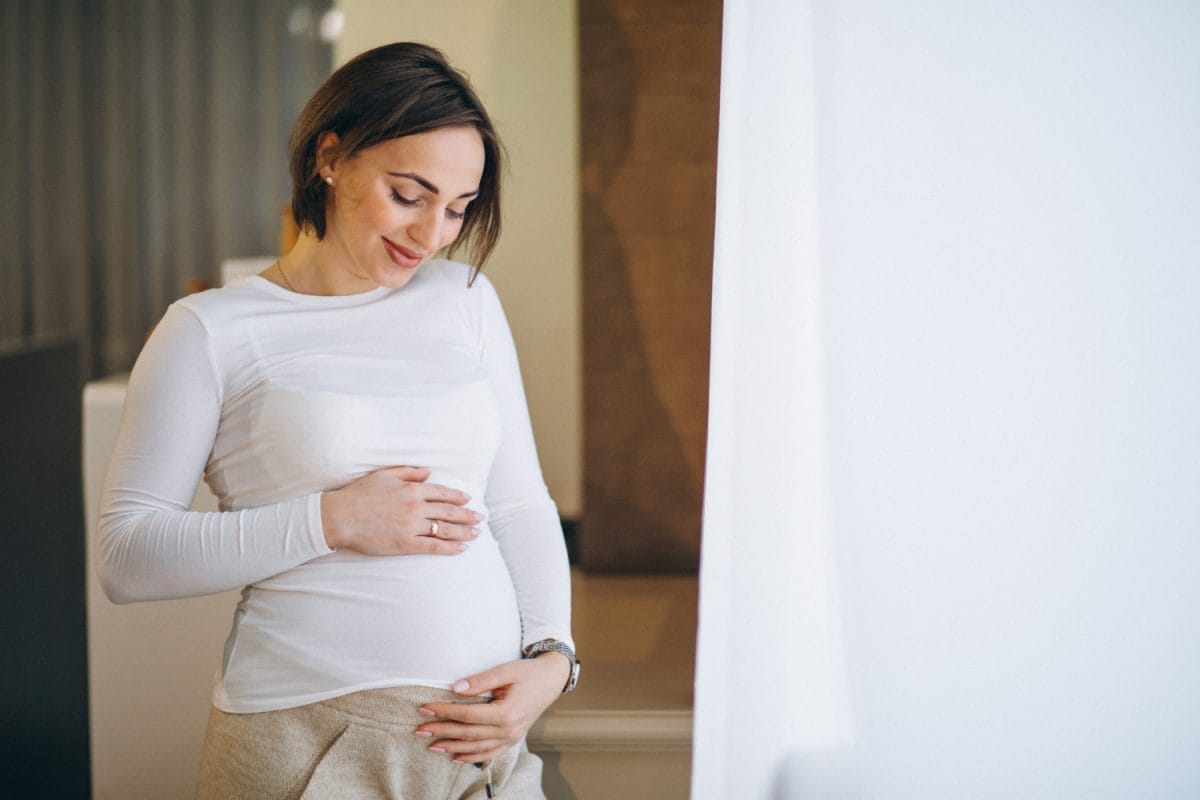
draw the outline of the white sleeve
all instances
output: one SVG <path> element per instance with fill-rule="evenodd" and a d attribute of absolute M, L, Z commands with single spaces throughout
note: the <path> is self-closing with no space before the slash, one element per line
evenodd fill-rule
<path fill-rule="evenodd" d="M 193 512 L 188 510 L 213 445 L 220 417 L 223 391 L 204 325 L 186 308 L 176 303 L 169 309 L 143 349 L 130 378 L 120 430 L 105 478 L 98 522 L 98 567 L 101 584 L 109 598 L 117 603 L 196 596 L 242 587 L 333 551 L 325 543 L 321 522 L 319 493 L 253 509 L 224 512 Z"/>
<path fill-rule="evenodd" d="M 486 496 L 490 527 L 500 547 L 514 585 L 522 623 L 522 647 L 550 637 L 573 645 L 570 623 L 570 576 L 560 519 L 543 480 L 538 461 L 514 343 L 498 298 L 490 283 L 481 275 L 475 285 L 483 295 L 481 353 L 499 405 L 501 424 L 501 442 L 489 474 Z"/>

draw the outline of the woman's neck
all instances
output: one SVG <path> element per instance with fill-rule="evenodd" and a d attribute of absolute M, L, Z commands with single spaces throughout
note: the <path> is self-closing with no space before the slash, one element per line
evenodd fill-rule
<path fill-rule="evenodd" d="M 335 245 L 328 236 L 320 241 L 311 230 L 306 229 L 300 235 L 293 249 L 260 276 L 295 293 L 327 296 L 357 294 L 375 289 L 378 285 L 364 276 L 357 276 L 340 264 L 336 257 Z"/>

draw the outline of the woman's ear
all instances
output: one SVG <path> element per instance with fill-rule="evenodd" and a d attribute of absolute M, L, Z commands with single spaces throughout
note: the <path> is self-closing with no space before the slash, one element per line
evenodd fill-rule
<path fill-rule="evenodd" d="M 316 162 L 317 170 L 323 177 L 327 177 L 335 164 L 337 151 L 340 139 L 334 131 L 325 131 L 318 136 L 316 148 Z"/>

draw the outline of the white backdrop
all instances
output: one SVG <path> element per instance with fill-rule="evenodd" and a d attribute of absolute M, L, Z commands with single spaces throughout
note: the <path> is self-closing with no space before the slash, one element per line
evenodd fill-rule
<path fill-rule="evenodd" d="M 725 0 L 709 454 L 702 561 L 693 796 L 699 798 L 939 799 L 1194 798 L 1200 795 L 1200 136 L 1200 6 L 1189 2 L 825 2 Z"/>

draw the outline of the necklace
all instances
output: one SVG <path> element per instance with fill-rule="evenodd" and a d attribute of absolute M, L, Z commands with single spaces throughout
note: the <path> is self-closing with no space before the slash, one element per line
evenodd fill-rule
<path fill-rule="evenodd" d="M 294 293 L 298 293 L 297 291 L 287 276 L 282 266 L 281 262 L 276 262 L 275 266 L 277 267 L 281 276 L 289 289 Z"/>

